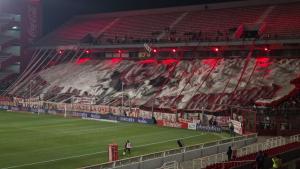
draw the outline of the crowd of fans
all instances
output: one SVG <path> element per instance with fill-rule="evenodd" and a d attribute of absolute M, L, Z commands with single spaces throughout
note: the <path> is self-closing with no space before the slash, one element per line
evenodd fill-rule
<path fill-rule="evenodd" d="M 255 111 L 257 111 L 257 120 L 258 122 L 257 129 L 262 130 L 268 130 L 266 131 L 277 130 L 285 131 L 288 130 L 295 130 L 299 129 L 300 125 L 298 123 L 299 117 L 298 112 L 300 108 L 300 94 L 299 92 L 294 95 L 294 96 L 290 97 L 276 106 L 272 107 L 255 107 Z"/>
<path fill-rule="evenodd" d="M 281 110 L 296 109 L 298 108 L 299 110 L 300 106 L 300 92 L 299 92 L 294 96 L 289 98 L 281 104 L 280 104 L 278 108 Z"/>
<path fill-rule="evenodd" d="M 86 43 L 94 45 L 109 44 L 111 45 L 116 44 L 128 44 L 149 43 L 178 43 L 183 42 L 181 43 L 192 42 L 210 42 L 227 41 L 231 41 L 235 39 L 234 35 L 237 28 L 233 28 L 228 30 L 218 30 L 215 32 L 201 32 L 203 31 L 194 32 L 192 31 L 181 33 L 167 27 L 162 31 L 154 31 L 149 34 L 146 38 L 135 37 L 130 35 L 124 35 L 120 36 L 116 35 L 112 37 L 103 33 L 97 37 L 96 37 L 89 33 L 85 37 L 81 39 L 80 43 Z M 238 40 L 245 40 L 249 39 L 258 38 L 266 40 L 271 39 L 279 39 L 280 37 L 276 34 L 273 35 L 268 33 L 260 37 L 257 35 L 251 37 L 246 34 Z M 158 38 L 160 35 L 164 35 L 163 38 Z"/>

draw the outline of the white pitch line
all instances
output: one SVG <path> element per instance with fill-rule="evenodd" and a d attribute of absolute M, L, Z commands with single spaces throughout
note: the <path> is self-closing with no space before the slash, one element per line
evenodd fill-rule
<path fill-rule="evenodd" d="M 86 154 L 79 155 L 66 157 L 62 158 L 55 159 L 43 161 L 38 162 L 30 163 L 19 165 L 13 166 L 2 168 L 0 169 L 10 169 L 23 167 L 27 166 L 31 166 L 34 165 L 47 163 L 54 162 L 58 161 L 71 159 L 76 158 L 87 156 L 95 155 L 98 154 L 107 153 L 107 151 L 101 151 L 99 152 L 98 152 Z M 204 133 L 201 133 L 201 134 L 193 136 L 179 138 L 167 140 L 159 142 L 152 143 L 146 144 L 139 146 L 137 146 L 137 148 L 144 147 L 157 144 L 164 143 L 172 141 L 175 141 L 179 139 L 186 139 L 191 138 L 198 137 L 202 135 L 204 135 Z M 122 150 L 122 148 L 118 149 L 121 150 Z"/>

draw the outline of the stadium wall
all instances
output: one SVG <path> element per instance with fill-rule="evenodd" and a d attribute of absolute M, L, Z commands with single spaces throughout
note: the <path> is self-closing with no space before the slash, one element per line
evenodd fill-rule
<path fill-rule="evenodd" d="M 179 118 L 179 119 L 170 120 L 168 117 L 156 119 L 152 112 L 148 111 L 140 110 L 135 110 L 143 113 L 135 114 L 131 114 L 127 115 L 120 113 L 121 108 L 117 107 L 101 105 L 93 105 L 71 104 L 48 102 L 39 101 L 35 99 L 24 101 L 25 99 L 16 98 L 12 99 L 8 98 L 0 98 L 0 110 L 12 111 L 21 112 L 29 112 L 37 114 L 47 114 L 65 116 L 93 120 L 100 120 L 117 121 L 135 123 L 149 124 L 153 124 L 164 127 L 180 128 L 185 129 L 201 131 L 210 132 L 220 132 L 228 130 L 227 123 L 222 126 L 216 125 L 208 125 L 200 124 L 199 121 L 195 121 L 184 119 Z M 72 107 L 77 107 L 80 105 L 81 108 L 87 108 L 80 110 Z M 164 112 L 154 112 L 158 114 L 162 114 Z M 125 106 L 124 109 L 128 109 Z M 225 118 L 223 116 L 220 118 Z M 230 118 L 226 118 L 228 120 Z"/>
<path fill-rule="evenodd" d="M 42 36 L 42 7 L 41 0 L 26 0 L 26 4 L 24 4 L 24 8 L 22 14 L 22 33 L 21 42 L 22 46 L 21 55 L 21 68 L 20 72 L 23 72 L 27 66 L 33 55 L 33 51 L 30 48 L 33 43 L 34 42 L 39 38 Z"/>

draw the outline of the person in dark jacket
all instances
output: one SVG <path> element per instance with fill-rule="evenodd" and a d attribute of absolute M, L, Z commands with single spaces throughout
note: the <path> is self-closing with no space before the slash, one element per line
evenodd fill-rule
<path fill-rule="evenodd" d="M 229 123 L 229 128 L 230 134 L 233 138 L 235 136 L 234 129 L 234 125 L 231 123 Z"/>
<path fill-rule="evenodd" d="M 271 168 L 273 163 L 272 164 L 272 160 L 265 152 L 264 154 L 264 169 L 267 169 Z"/>
<path fill-rule="evenodd" d="M 231 146 L 229 146 L 227 152 L 228 161 L 231 161 L 232 157 L 232 152 L 233 152 L 231 148 Z"/>
<path fill-rule="evenodd" d="M 177 140 L 177 143 L 180 148 L 184 147 L 183 146 L 183 142 L 182 144 L 181 140 Z"/>
<path fill-rule="evenodd" d="M 264 162 L 265 160 L 264 155 L 262 151 L 259 151 L 256 157 L 256 161 L 257 169 L 264 169 Z"/>

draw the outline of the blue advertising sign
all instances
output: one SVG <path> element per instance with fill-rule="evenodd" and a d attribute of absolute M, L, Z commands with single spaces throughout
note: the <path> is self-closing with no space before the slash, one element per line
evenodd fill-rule
<path fill-rule="evenodd" d="M 146 124 L 154 124 L 154 121 L 151 119 L 136 118 L 132 117 L 119 116 L 118 119 L 118 121 L 129 122 L 141 123 Z"/>
<path fill-rule="evenodd" d="M 11 110 L 14 111 L 19 111 L 20 110 L 19 107 L 13 107 L 15 106 L 11 107 Z"/>
<path fill-rule="evenodd" d="M 221 127 L 215 126 L 205 126 L 198 124 L 197 123 L 197 128 L 195 128 L 199 131 L 212 132 L 221 132 L 222 131 Z"/>

